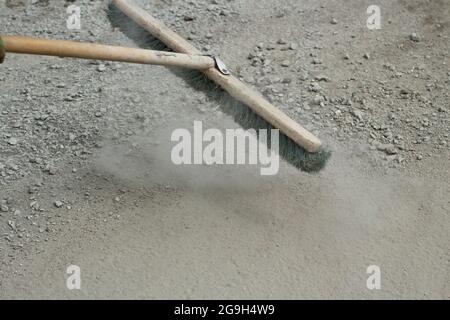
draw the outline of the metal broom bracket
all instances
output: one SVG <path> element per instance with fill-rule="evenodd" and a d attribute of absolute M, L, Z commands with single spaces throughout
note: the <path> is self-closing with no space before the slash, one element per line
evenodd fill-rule
<path fill-rule="evenodd" d="M 202 54 L 202 56 L 206 56 L 211 58 L 214 60 L 216 68 L 221 74 L 226 75 L 230 75 L 231 73 L 230 71 L 224 62 L 218 56 L 214 56 L 210 54 Z"/>
<path fill-rule="evenodd" d="M 216 64 L 216 68 L 224 75 L 230 75 L 230 71 L 229 70 L 225 64 L 219 57 L 215 56 L 211 57 L 214 59 Z"/>

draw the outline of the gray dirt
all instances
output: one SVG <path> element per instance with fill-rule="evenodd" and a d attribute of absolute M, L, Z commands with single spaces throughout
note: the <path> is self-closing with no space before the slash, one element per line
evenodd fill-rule
<path fill-rule="evenodd" d="M 446 0 L 377 0 L 382 12 L 382 30 L 368 30 L 366 9 L 372 1 L 304 0 L 140 0 L 142 6 L 207 53 L 219 54 L 242 80 L 262 92 L 281 109 L 325 140 L 335 152 L 326 170 L 316 175 L 303 174 L 283 163 L 278 176 L 263 179 L 254 168 L 236 166 L 175 168 L 169 161 L 170 132 L 173 128 L 192 127 L 194 120 L 202 120 L 208 126 L 222 129 L 238 127 L 204 93 L 195 90 L 175 73 L 165 68 L 58 58 L 8 55 L 0 70 L 0 298 L 275 298 L 450 299 L 450 98 L 450 2 Z M 134 42 L 110 24 L 106 12 L 108 1 L 0 0 L 1 33 L 136 46 Z M 82 291 L 66 289 L 66 269 L 71 263 L 82 267 Z M 78 31 L 66 29 L 66 5 L 80 5 L 83 27 Z M 382 272 L 382 290 L 367 290 L 367 266 L 379 265 Z"/>

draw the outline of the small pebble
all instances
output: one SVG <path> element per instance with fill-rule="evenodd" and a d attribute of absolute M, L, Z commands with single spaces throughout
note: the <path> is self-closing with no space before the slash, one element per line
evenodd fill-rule
<path fill-rule="evenodd" d="M 54 203 L 55 207 L 60 208 L 64 205 L 63 204 L 61 201 L 55 201 Z"/>
<path fill-rule="evenodd" d="M 420 37 L 416 34 L 418 33 L 414 33 L 410 34 L 410 37 L 409 37 L 411 41 L 415 42 L 419 42 L 420 41 Z"/>

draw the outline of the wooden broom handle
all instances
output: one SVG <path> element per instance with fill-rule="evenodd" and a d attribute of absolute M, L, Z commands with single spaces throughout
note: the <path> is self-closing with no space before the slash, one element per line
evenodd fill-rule
<path fill-rule="evenodd" d="M 192 55 L 160 51 L 156 51 L 132 48 L 85 43 L 71 41 L 39 39 L 21 36 L 12 36 L 0 35 L 0 41 L 3 40 L 3 49 L 6 53 L 10 52 L 13 53 L 42 55 L 100 60 L 126 62 L 130 63 L 149 64 L 180 67 L 201 70 L 203 70 L 215 67 L 215 61 L 212 57 L 197 55 Z"/>
<path fill-rule="evenodd" d="M 257 114 L 309 152 L 315 153 L 320 151 L 322 143 L 318 138 L 288 116 L 269 102 L 260 94 L 249 87 L 233 76 L 229 75 L 224 75 L 214 68 L 211 68 L 203 71 L 208 77 L 219 85 L 233 97 L 247 105 Z M 188 54 L 201 54 L 201 52 L 194 47 L 187 41 L 138 6 L 127 0 L 112 0 L 115 6 L 135 22 L 176 52 Z"/>

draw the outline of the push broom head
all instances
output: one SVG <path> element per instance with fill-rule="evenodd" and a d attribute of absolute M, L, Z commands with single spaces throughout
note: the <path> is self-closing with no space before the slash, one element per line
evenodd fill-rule
<path fill-rule="evenodd" d="M 222 112 L 233 117 L 234 121 L 245 129 L 260 129 L 275 129 L 273 126 L 255 113 L 246 105 L 235 99 L 219 86 L 200 71 L 179 69 L 170 69 L 176 74 L 184 79 L 192 87 L 197 90 L 201 90 L 207 94 L 210 100 L 217 102 Z M 295 167 L 306 172 L 318 172 L 324 168 L 331 155 L 331 151 L 325 147 L 315 153 L 311 153 L 300 146 L 287 136 L 280 132 L 279 155 L 286 161 Z M 152 36 L 124 14 L 111 3 L 108 12 L 108 17 L 113 27 L 119 29 L 139 46 L 143 48 L 165 51 L 172 51 L 167 46 L 158 39 Z M 267 144 L 270 146 L 270 139 Z"/>

